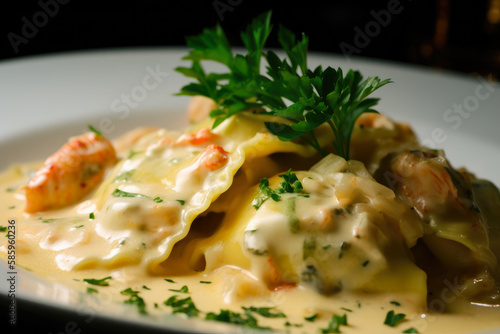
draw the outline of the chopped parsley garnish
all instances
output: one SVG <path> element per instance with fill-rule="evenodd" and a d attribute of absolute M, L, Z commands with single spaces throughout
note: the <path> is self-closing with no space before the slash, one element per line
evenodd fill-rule
<path fill-rule="evenodd" d="M 111 195 L 115 197 L 148 197 L 141 194 L 128 192 L 123 191 L 117 188 L 116 188 Z"/>
<path fill-rule="evenodd" d="M 303 324 L 293 324 L 287 321 L 288 322 L 285 322 L 284 326 L 289 327 L 296 327 L 298 328 L 303 327 Z"/>
<path fill-rule="evenodd" d="M 329 326 L 325 329 L 321 329 L 321 333 L 341 333 L 340 330 L 340 326 L 342 325 L 347 326 L 347 316 L 345 313 L 343 316 L 339 316 L 334 314 L 328 325 Z"/>
<path fill-rule="evenodd" d="M 9 206 L 8 209 L 15 209 L 16 207 L 14 204 L 13 206 Z"/>
<path fill-rule="evenodd" d="M 129 299 L 125 300 L 124 303 L 127 304 L 136 305 L 140 314 L 146 315 L 147 313 L 146 309 L 146 305 L 142 297 L 139 296 L 139 291 L 135 291 L 130 288 L 128 288 L 120 292 L 123 295 L 129 296 Z"/>
<path fill-rule="evenodd" d="M 96 293 L 98 293 L 98 290 L 94 288 L 88 287 L 87 288 L 86 292 L 89 294 Z"/>
<path fill-rule="evenodd" d="M 193 49 L 183 59 L 192 61 L 192 67 L 179 67 L 175 70 L 197 81 L 181 88 L 179 95 L 203 95 L 215 101 L 217 107 L 209 115 L 215 119 L 213 128 L 233 115 L 246 110 L 257 110 L 283 119 L 281 123 L 269 122 L 265 123 L 269 131 L 285 142 L 298 138 L 302 139 L 324 155 L 326 155 L 314 132 L 316 128 L 326 123 L 333 133 L 335 139 L 332 143 L 338 155 L 349 160 L 349 144 L 355 121 L 362 114 L 368 112 L 376 112 L 371 108 L 378 103 L 378 99 L 366 98 L 373 92 L 392 81 L 372 77 L 365 80 L 358 71 L 349 70 L 344 76 L 342 69 L 324 68 L 319 66 L 312 70 L 308 68 L 307 59 L 308 37 L 304 35 L 298 41 L 293 32 L 280 25 L 277 37 L 286 54 L 286 58 L 282 59 L 273 51 L 264 52 L 264 47 L 272 29 L 270 11 L 257 17 L 241 34 L 241 38 L 247 50 L 247 55 L 235 54 L 232 49 L 223 30 L 219 25 L 212 29 L 205 29 L 200 36 L 187 37 L 187 45 Z M 201 65 L 202 61 L 212 61 L 220 63 L 227 68 L 227 72 L 217 73 L 206 73 Z M 267 75 L 260 73 L 260 64 L 263 57 L 267 62 Z"/>
<path fill-rule="evenodd" d="M 133 198 L 135 197 L 144 198 L 148 198 L 152 200 L 157 203 L 163 202 L 163 200 L 159 197 L 152 198 L 148 196 L 141 194 L 123 191 L 117 188 L 110 194 L 115 197 L 129 197 Z"/>
<path fill-rule="evenodd" d="M 136 155 L 143 153 L 144 152 L 137 151 L 133 151 L 131 150 L 127 158 L 127 159 L 131 159 L 132 158 Z"/>
<path fill-rule="evenodd" d="M 307 317 L 304 318 L 306 321 L 313 322 L 317 319 L 319 315 L 318 314 L 314 314 L 314 315 Z"/>
<path fill-rule="evenodd" d="M 174 283 L 176 282 L 171 279 L 167 279 L 169 278 L 165 279 L 164 280 L 170 283 Z"/>
<path fill-rule="evenodd" d="M 246 311 L 247 311 L 256 313 L 264 317 L 271 318 L 285 318 L 286 316 L 284 313 L 280 312 L 271 312 L 271 311 L 276 308 L 272 307 L 254 307 L 252 306 L 247 308 L 245 307 L 242 308 Z"/>
<path fill-rule="evenodd" d="M 51 223 L 57 220 L 58 219 L 53 218 L 49 219 L 45 219 L 41 217 L 40 217 L 37 219 L 42 221 L 42 223 Z"/>
<path fill-rule="evenodd" d="M 192 300 L 191 297 L 189 297 L 182 299 L 178 299 L 178 296 L 172 296 L 163 303 L 167 306 L 171 306 L 173 309 L 172 313 L 183 313 L 187 315 L 189 317 L 197 317 L 200 311 L 197 309 Z"/>
<path fill-rule="evenodd" d="M 396 314 L 393 310 L 392 310 L 387 313 L 386 318 L 383 324 L 393 327 L 397 325 L 402 321 L 404 320 L 406 315 L 401 313 Z"/>
<path fill-rule="evenodd" d="M 354 312 L 352 310 L 347 308 L 342 307 L 339 309 L 341 309 L 348 312 Z"/>
<path fill-rule="evenodd" d="M 212 282 L 210 281 L 200 281 L 200 283 L 205 284 L 212 284 Z"/>
<path fill-rule="evenodd" d="M 182 205 L 186 204 L 185 203 L 185 200 L 175 200 L 177 201 Z"/>
<path fill-rule="evenodd" d="M 152 290 L 150 288 L 145 285 L 143 285 L 142 288 L 146 290 Z"/>
<path fill-rule="evenodd" d="M 111 280 L 112 278 L 113 277 L 109 276 L 101 279 L 83 279 L 83 281 L 89 284 L 95 285 L 98 286 L 109 286 L 109 284 L 107 281 L 107 280 Z"/>
<path fill-rule="evenodd" d="M 85 225 L 77 225 L 79 226 L 74 226 L 74 228 L 80 228 L 84 226 Z"/>
<path fill-rule="evenodd" d="M 0 226 L 0 232 L 4 232 L 7 231 L 8 228 L 5 226 Z"/>
<path fill-rule="evenodd" d="M 88 129 L 94 133 L 98 136 L 102 137 L 102 133 L 93 126 L 92 125 L 88 125 Z"/>
<path fill-rule="evenodd" d="M 89 213 L 89 219 L 95 219 L 95 217 L 94 212 L 90 212 L 92 213 Z"/>
<path fill-rule="evenodd" d="M 134 169 L 131 170 L 123 172 L 117 176 L 116 177 L 114 180 L 115 181 L 126 181 L 134 174 L 136 170 Z"/>
<path fill-rule="evenodd" d="M 362 265 L 364 267 L 366 267 L 368 265 L 370 261 L 368 260 L 367 260 L 363 262 Z"/>
<path fill-rule="evenodd" d="M 169 291 L 181 293 L 188 293 L 189 291 L 188 287 L 185 285 L 180 288 L 182 289 L 168 289 Z"/>
<path fill-rule="evenodd" d="M 286 173 L 279 175 L 281 179 L 277 188 L 274 190 L 269 187 L 269 180 L 266 178 L 262 178 L 259 185 L 259 193 L 256 197 L 252 202 L 252 204 L 257 211 L 263 203 L 270 198 L 277 202 L 281 200 L 280 194 L 287 193 L 297 194 L 301 193 L 303 188 L 301 183 L 298 179 L 295 173 L 291 173 L 290 169 Z"/>
<path fill-rule="evenodd" d="M 419 333 L 418 330 L 413 327 L 412 327 L 408 329 L 403 331 L 402 333 Z"/>
<path fill-rule="evenodd" d="M 390 301 L 390 304 L 397 305 L 395 306 L 399 306 L 402 305 L 398 302 L 396 301 Z"/>
<path fill-rule="evenodd" d="M 263 327 L 259 326 L 256 318 L 252 315 L 250 311 L 246 311 L 242 314 L 228 310 L 221 309 L 218 314 L 211 312 L 206 315 L 205 319 L 210 320 L 229 323 L 233 324 L 242 325 L 252 328 L 261 329 L 271 329 L 268 327 Z"/>

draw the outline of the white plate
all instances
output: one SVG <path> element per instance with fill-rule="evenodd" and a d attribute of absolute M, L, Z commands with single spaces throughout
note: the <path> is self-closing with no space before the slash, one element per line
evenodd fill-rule
<path fill-rule="evenodd" d="M 12 163 L 42 159 L 64 143 L 68 137 L 82 132 L 91 123 L 109 137 L 115 137 L 136 126 L 152 125 L 174 128 L 187 124 L 184 113 L 188 98 L 172 96 L 189 80 L 174 71 L 186 49 L 155 48 L 69 53 L 0 62 L 0 111 L 2 119 L 0 123 L 0 170 Z M 424 143 L 433 148 L 444 148 L 452 164 L 457 167 L 464 166 L 479 176 L 500 185 L 500 176 L 496 169 L 500 164 L 500 86 L 486 83 L 485 79 L 405 65 L 358 58 L 347 59 L 342 56 L 315 54 L 309 57 L 310 68 L 318 65 L 358 69 L 366 76 L 377 75 L 382 78 L 390 78 L 395 82 L 377 91 L 375 95 L 381 97 L 378 110 L 397 120 L 410 123 Z M 58 284 L 44 281 L 29 274 L 20 272 L 17 290 L 19 300 L 50 305 L 60 309 L 81 311 L 88 300 L 82 300 L 80 295 Z M 125 317 L 103 310 L 96 319 L 138 325 L 151 328 L 159 324 L 140 317 Z M 160 325 L 175 331 L 187 326 L 188 330 L 208 330 L 206 323 L 167 318 Z M 7 288 L 5 263 L 0 262 L 0 293 L 4 298 Z M 209 329 L 219 332 L 227 332 L 229 327 L 215 324 Z M 499 329 L 488 333 L 500 333 Z"/>

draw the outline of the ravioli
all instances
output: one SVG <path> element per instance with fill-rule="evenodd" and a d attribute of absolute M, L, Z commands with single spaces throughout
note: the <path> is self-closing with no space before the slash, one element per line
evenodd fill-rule
<path fill-rule="evenodd" d="M 397 292 L 415 295 L 421 306 L 425 305 L 426 295 L 426 273 L 415 265 L 410 249 L 423 234 L 423 227 L 417 215 L 397 199 L 391 190 L 377 183 L 368 173 L 360 162 L 348 161 L 331 154 L 308 170 L 295 173 L 303 185 L 303 194 L 282 194 L 279 201 L 268 199 L 257 209 L 251 204 L 259 193 L 259 187 L 254 187 L 238 197 L 238 203 L 225 218 L 217 232 L 208 238 L 196 237 L 186 240 L 178 254 L 183 254 L 181 261 L 167 261 L 167 265 L 185 263 L 181 274 L 189 274 L 189 264 L 199 263 L 201 257 L 206 264 L 204 270 L 213 271 L 225 266 L 234 266 L 247 271 L 253 276 L 266 283 L 269 289 L 278 289 L 288 286 L 303 285 L 324 294 L 330 294 L 341 291 L 360 292 Z M 269 179 L 270 188 L 275 187 L 279 184 L 279 176 Z M 196 267 L 191 267 L 192 274 Z"/>
<path fill-rule="evenodd" d="M 65 249 L 59 255 L 59 265 L 67 269 L 87 269 L 95 266 L 116 267 L 131 264 L 144 264 L 152 273 L 160 263 L 168 258 L 173 246 L 187 235 L 193 220 L 201 214 L 205 214 L 212 203 L 232 185 L 235 175 L 245 164 L 250 165 L 259 161 L 269 161 L 268 156 L 276 152 L 297 154 L 302 160 L 315 154 L 311 148 L 297 143 L 281 141 L 276 137 L 268 133 L 263 123 L 269 116 L 242 114 L 228 120 L 212 131 L 208 130 L 209 120 L 190 127 L 185 133 L 171 132 L 161 129 L 147 134 L 138 140 L 131 148 L 128 156 L 121 160 L 94 196 L 95 205 L 94 218 L 85 227 L 93 240 L 91 245 Z M 247 169 L 245 183 L 253 182 L 263 173 Z M 267 173 L 278 167 L 260 166 L 260 170 Z"/>

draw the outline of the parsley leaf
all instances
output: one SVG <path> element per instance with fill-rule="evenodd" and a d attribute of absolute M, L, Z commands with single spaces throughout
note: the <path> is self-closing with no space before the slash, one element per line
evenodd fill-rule
<path fill-rule="evenodd" d="M 247 311 L 243 314 L 235 312 L 228 310 L 221 309 L 219 314 L 212 312 L 208 313 L 205 318 L 206 320 L 210 320 L 229 323 L 233 324 L 242 325 L 252 328 L 265 329 L 271 329 L 268 327 L 263 327 L 259 326 L 256 318 L 252 315 L 250 311 Z"/>
<path fill-rule="evenodd" d="M 263 52 L 265 44 L 272 30 L 270 11 L 255 18 L 241 35 L 248 54 L 234 54 L 220 25 L 212 29 L 205 29 L 200 35 L 187 38 L 187 44 L 192 49 L 184 59 L 192 61 L 192 67 L 177 67 L 177 71 L 197 81 L 180 88 L 178 95 L 203 95 L 215 101 L 217 107 L 209 115 L 215 119 L 213 127 L 217 126 L 226 119 L 241 111 L 254 110 L 281 118 L 282 122 L 267 122 L 266 126 L 270 132 L 285 141 L 301 138 L 323 154 L 327 154 L 317 139 L 314 130 L 325 123 L 331 128 L 335 139 L 332 143 L 337 154 L 347 159 L 349 158 L 349 144 L 355 121 L 364 112 L 377 112 L 371 108 L 378 103 L 378 99 L 366 98 L 373 92 L 392 81 L 371 77 L 364 80 L 358 71 L 349 70 L 345 75 L 342 70 L 329 67 L 324 69 L 320 66 L 312 70 L 308 68 L 307 61 L 308 37 L 304 35 L 299 39 L 289 30 L 280 25 L 278 32 L 278 40 L 286 54 L 286 58 L 282 59 L 273 51 Z M 201 64 L 204 61 L 212 61 L 220 63 L 227 68 L 227 72 L 206 74 Z M 260 73 L 260 63 L 263 57 L 268 63 L 266 75 Z"/>
<path fill-rule="evenodd" d="M 343 316 L 339 316 L 334 314 L 328 325 L 329 326 L 325 329 L 321 329 L 321 333 L 341 333 L 339 329 L 341 325 L 347 326 L 347 316 L 345 313 Z"/>
<path fill-rule="evenodd" d="M 311 322 L 315 321 L 318 316 L 319 316 L 318 314 L 314 314 L 314 315 L 307 317 L 303 318 L 307 321 Z"/>
<path fill-rule="evenodd" d="M 403 333 L 419 333 L 418 330 L 413 327 L 410 328 L 402 332 Z"/>
<path fill-rule="evenodd" d="M 109 283 L 106 281 L 112 279 L 112 278 L 113 277 L 109 276 L 101 279 L 83 279 L 83 281 L 89 284 L 100 286 L 109 286 Z"/>
<path fill-rule="evenodd" d="M 132 197 L 148 198 L 154 201 L 154 202 L 159 203 L 164 202 L 162 201 L 164 200 L 159 197 L 152 198 L 148 196 L 141 194 L 123 191 L 117 188 L 111 193 L 112 196 L 117 197 L 129 197 L 134 198 Z"/>
<path fill-rule="evenodd" d="M 125 300 L 124 303 L 127 304 L 136 305 L 140 314 L 142 314 L 146 315 L 147 313 L 146 309 L 146 305 L 142 297 L 139 296 L 139 291 L 132 290 L 131 288 L 128 288 L 120 292 L 123 295 L 128 295 L 129 299 Z"/>
<path fill-rule="evenodd" d="M 102 137 L 102 133 L 93 126 L 92 125 L 88 125 L 88 129 L 94 133 L 98 136 Z"/>
<path fill-rule="evenodd" d="M 283 318 L 287 316 L 284 313 L 280 312 L 270 312 L 275 308 L 273 307 L 254 307 L 252 306 L 247 308 L 243 307 L 244 310 L 256 313 L 264 317 L 273 318 Z"/>
<path fill-rule="evenodd" d="M 3 232 L 7 231 L 7 227 L 5 226 L 0 226 L 0 232 Z"/>
<path fill-rule="evenodd" d="M 290 169 L 286 173 L 278 175 L 281 179 L 277 188 L 274 190 L 269 187 L 269 180 L 266 178 L 262 178 L 259 185 L 259 193 L 252 202 L 252 204 L 257 211 L 263 203 L 270 198 L 277 202 L 281 200 L 280 194 L 287 193 L 301 193 L 303 187 L 301 183 L 298 179 L 295 173 L 291 173 Z"/>
<path fill-rule="evenodd" d="M 192 300 L 191 297 L 189 297 L 182 299 L 178 299 L 178 296 L 172 296 L 163 303 L 167 306 L 171 306 L 173 309 L 173 313 L 183 313 L 187 315 L 189 317 L 197 317 L 200 311 L 197 309 Z"/>
<path fill-rule="evenodd" d="M 87 288 L 86 292 L 89 294 L 96 293 L 98 293 L 98 290 L 94 288 L 88 287 Z"/>
<path fill-rule="evenodd" d="M 189 291 L 188 287 L 185 285 L 180 288 L 182 289 L 168 289 L 169 291 L 183 293 L 188 293 Z"/>
<path fill-rule="evenodd" d="M 392 310 L 387 313 L 386 318 L 383 324 L 393 327 L 400 323 L 402 321 L 403 321 L 406 315 L 402 313 L 394 314 L 396 313 Z"/>

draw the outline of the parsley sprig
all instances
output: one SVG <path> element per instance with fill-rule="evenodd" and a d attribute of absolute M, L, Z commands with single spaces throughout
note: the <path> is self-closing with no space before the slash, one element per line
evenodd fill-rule
<path fill-rule="evenodd" d="M 269 187 L 269 180 L 266 178 L 262 178 L 259 185 L 259 192 L 255 199 L 252 202 L 252 204 L 256 210 L 260 208 L 264 202 L 270 198 L 277 202 L 281 200 L 280 194 L 289 193 L 293 194 L 295 193 L 297 194 L 302 192 L 303 187 L 301 183 L 298 179 L 295 173 L 291 173 L 290 169 L 286 173 L 278 175 L 281 179 L 278 187 L 274 190 Z M 305 197 L 309 195 L 304 194 Z"/>
<path fill-rule="evenodd" d="M 372 92 L 392 81 L 371 77 L 364 80 L 358 71 L 349 70 L 345 75 L 341 69 L 325 68 L 319 66 L 312 70 L 307 67 L 308 38 L 304 35 L 298 40 L 291 31 L 280 25 L 278 32 L 278 40 L 287 56 L 283 60 L 273 51 L 264 52 L 265 43 L 272 30 L 271 19 L 271 12 L 266 12 L 253 20 L 246 30 L 241 33 L 241 39 L 247 51 L 246 55 L 234 53 L 222 28 L 218 26 L 212 29 L 206 29 L 198 36 L 188 37 L 187 44 L 192 49 L 184 59 L 192 61 L 192 67 L 177 67 L 177 71 L 197 81 L 181 88 L 179 95 L 202 95 L 210 98 L 216 102 L 217 108 L 209 114 L 215 119 L 214 128 L 226 119 L 241 111 L 254 110 L 282 118 L 282 122 L 266 122 L 266 126 L 270 132 L 285 141 L 301 138 L 324 155 L 328 153 L 319 142 L 313 130 L 326 123 L 330 127 L 334 135 L 333 146 L 337 154 L 349 160 L 349 144 L 355 121 L 364 112 L 377 112 L 371 108 L 378 103 L 378 99 L 368 97 Z M 214 61 L 227 67 L 228 72 L 218 73 L 206 73 L 201 65 L 202 61 Z M 268 63 L 266 75 L 260 72 L 262 57 Z"/>

